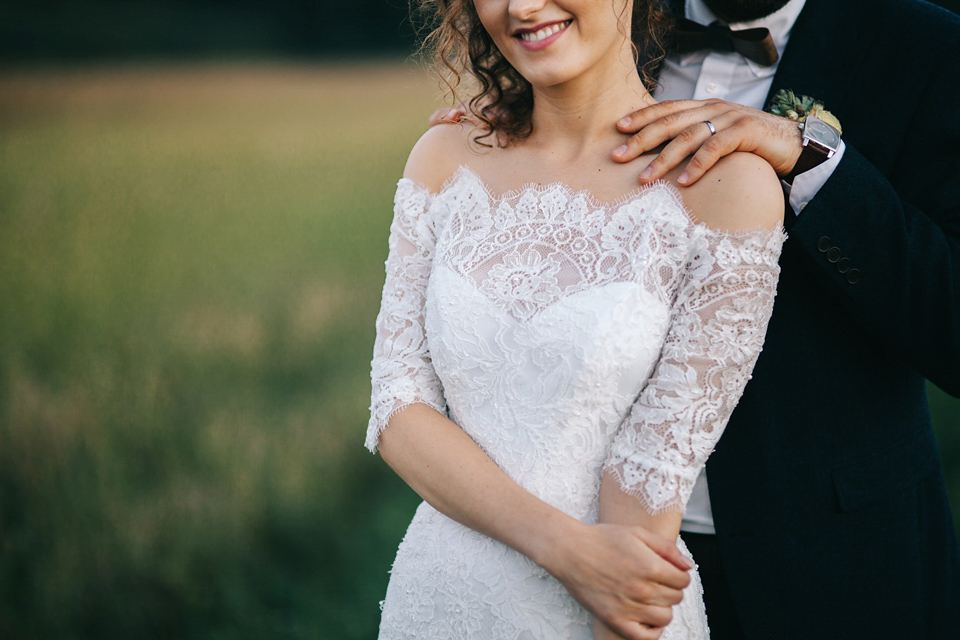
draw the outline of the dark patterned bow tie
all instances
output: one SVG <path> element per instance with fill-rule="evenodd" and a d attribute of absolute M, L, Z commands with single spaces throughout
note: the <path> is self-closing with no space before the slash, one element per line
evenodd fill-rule
<path fill-rule="evenodd" d="M 676 38 L 676 46 L 679 53 L 684 53 L 706 49 L 710 49 L 720 52 L 736 52 L 762 66 L 772 66 L 778 59 L 778 54 L 768 28 L 756 28 L 741 30 L 733 30 L 718 21 L 706 26 L 684 18 L 677 21 Z"/>

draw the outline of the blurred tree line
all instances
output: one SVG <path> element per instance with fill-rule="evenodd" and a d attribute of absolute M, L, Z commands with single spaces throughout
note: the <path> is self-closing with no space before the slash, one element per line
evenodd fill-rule
<path fill-rule="evenodd" d="M 11 61 L 170 56 L 177 57 L 258 54 L 309 56 L 339 53 L 407 53 L 415 41 L 415 33 L 407 17 L 410 9 L 406 0 L 28 0 L 0 1 L 0 59 Z"/>
<path fill-rule="evenodd" d="M 0 60 L 13 61 L 148 57 L 180 57 L 237 55 L 328 56 L 336 54 L 392 54 L 409 52 L 415 42 L 415 31 L 408 17 L 410 0 L 0 0 Z M 936 0 L 939 5 L 960 13 L 960 0 Z"/>

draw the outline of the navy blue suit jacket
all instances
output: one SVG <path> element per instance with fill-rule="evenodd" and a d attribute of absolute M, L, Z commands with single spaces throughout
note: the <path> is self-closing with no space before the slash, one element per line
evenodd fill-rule
<path fill-rule="evenodd" d="M 807 0 L 778 68 L 772 92 L 784 87 L 820 100 L 842 121 L 846 152 L 834 174 L 798 218 L 789 219 L 778 294 L 764 349 L 745 393 L 708 464 L 710 493 L 721 552 L 737 608 L 750 638 L 960 638 L 960 560 L 925 392 L 926 378 L 953 396 L 960 396 L 960 17 L 919 0 Z"/>

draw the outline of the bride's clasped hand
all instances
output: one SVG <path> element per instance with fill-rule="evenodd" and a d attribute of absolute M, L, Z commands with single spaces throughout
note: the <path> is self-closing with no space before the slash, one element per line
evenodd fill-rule
<path fill-rule="evenodd" d="M 638 189 L 637 174 L 653 155 L 631 164 L 614 164 L 609 152 L 625 139 L 614 125 L 623 114 L 653 103 L 636 58 L 655 59 L 667 25 L 659 3 L 640 0 L 470 0 L 423 2 L 440 24 L 428 41 L 453 75 L 450 86 L 472 74 L 479 89 L 471 99 L 469 123 L 434 127 L 414 146 L 397 189 L 372 369 L 373 393 L 367 442 L 423 499 L 399 548 L 383 607 L 380 638 L 527 638 L 707 638 L 699 578 L 678 535 L 682 514 L 696 479 L 746 384 L 763 342 L 777 283 L 783 201 L 779 180 L 767 164 L 753 155 L 732 154 L 690 188 L 678 188 L 676 170 L 655 184 Z"/>

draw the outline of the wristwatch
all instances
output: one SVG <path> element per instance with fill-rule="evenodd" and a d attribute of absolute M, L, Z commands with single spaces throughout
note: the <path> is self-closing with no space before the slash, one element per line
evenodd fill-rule
<path fill-rule="evenodd" d="M 841 139 L 839 130 L 815 116 L 807 116 L 801 127 L 803 148 L 795 166 L 783 179 L 791 184 L 797 175 L 809 170 L 825 161 L 834 155 L 839 148 Z"/>

